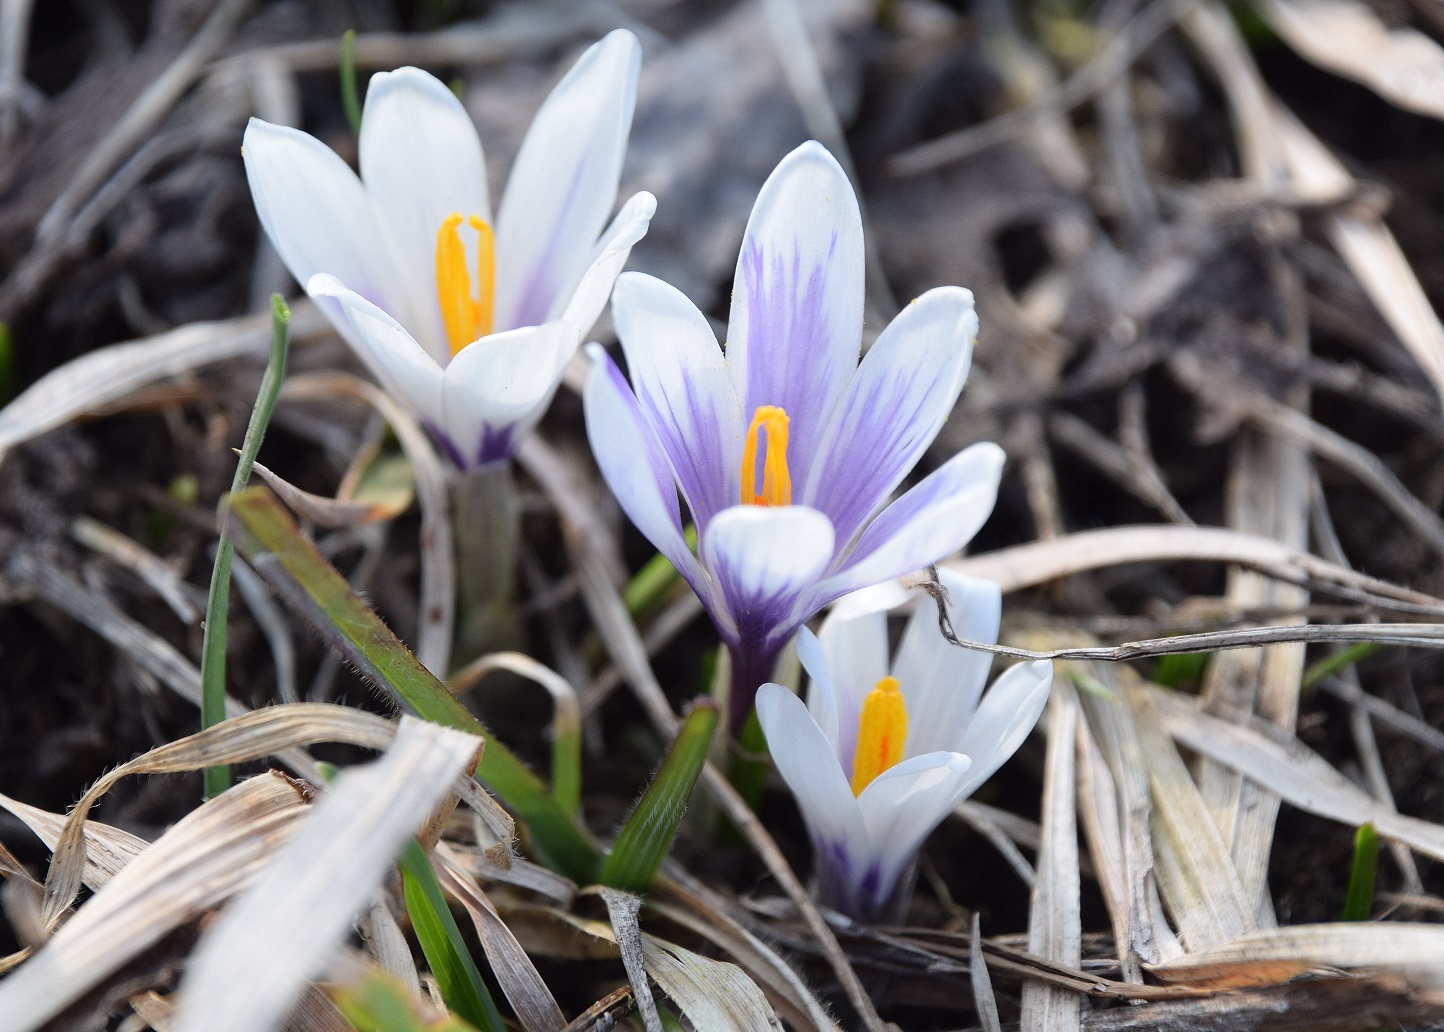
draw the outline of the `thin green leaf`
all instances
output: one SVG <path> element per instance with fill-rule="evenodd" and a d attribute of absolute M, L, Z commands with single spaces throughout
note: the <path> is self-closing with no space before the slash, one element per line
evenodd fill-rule
<path fill-rule="evenodd" d="M 1196 683 L 1201 680 L 1209 658 L 1209 653 L 1180 653 L 1178 654 L 1161 656 L 1156 664 L 1151 681 L 1172 688 L 1176 688 L 1185 683 Z"/>
<path fill-rule="evenodd" d="M 769 767 L 767 742 L 754 707 L 748 716 L 737 741 L 737 749 L 732 758 L 729 771 L 729 779 L 751 810 L 755 811 L 761 799 L 767 771 Z"/>
<path fill-rule="evenodd" d="M 233 547 L 229 536 L 223 529 L 217 546 L 204 623 L 202 665 L 202 728 L 208 728 L 226 719 L 225 671 L 229 596 Z M 272 331 L 270 355 L 242 446 L 232 485 L 233 494 L 246 486 L 275 404 L 285 372 L 288 354 L 290 312 L 280 294 L 272 294 Z M 205 796 L 212 799 L 231 785 L 230 766 L 208 767 L 204 773 Z"/>
<path fill-rule="evenodd" d="M 362 112 L 357 85 L 355 58 L 355 42 L 356 34 L 354 29 L 349 29 L 342 35 L 339 65 L 340 85 L 344 111 L 353 134 L 360 136 L 362 117 Z"/>
<path fill-rule="evenodd" d="M 1375 880 L 1378 851 L 1378 839 L 1373 823 L 1365 823 L 1357 829 L 1354 846 L 1354 853 L 1344 908 L 1341 917 L 1342 921 L 1366 921 L 1371 917 L 1375 888 Z"/>
<path fill-rule="evenodd" d="M 345 1019 L 359 1032 L 475 1032 L 474 1027 L 458 1017 L 450 1016 L 436 1024 L 416 1012 L 414 1000 L 397 980 L 375 967 L 364 971 L 359 978 L 333 990 L 332 1000 Z"/>
<path fill-rule="evenodd" d="M 639 894 L 647 889 L 669 851 L 687 801 L 706 760 L 719 717 L 719 709 L 713 700 L 703 699 L 694 704 L 686 716 L 664 760 L 641 799 L 627 820 L 602 864 L 598 880 L 605 886 Z"/>
<path fill-rule="evenodd" d="M 624 588 L 622 597 L 628 611 L 634 620 L 644 619 L 658 608 L 667 594 L 681 579 L 673 564 L 663 555 L 655 554 Z M 697 543 L 697 533 L 695 525 L 688 525 L 684 533 L 689 548 L 695 550 Z"/>
<path fill-rule="evenodd" d="M 403 878 L 404 895 L 409 917 L 448 1008 L 483 1032 L 505 1032 L 504 1023 L 465 943 L 444 896 L 429 859 L 420 844 L 414 838 L 407 846 L 398 862 Z"/>
<path fill-rule="evenodd" d="M 516 815 L 531 833 L 533 847 L 543 863 L 581 883 L 594 879 L 599 855 L 593 845 L 538 778 L 485 728 L 413 655 L 351 589 L 343 576 L 303 537 L 275 496 L 261 486 L 232 496 L 227 524 L 239 550 L 276 591 L 301 613 L 335 649 L 367 677 L 421 717 L 481 736 L 487 742 L 477 774 Z"/>
<path fill-rule="evenodd" d="M 1384 647 L 1382 643 L 1374 642 L 1358 642 L 1340 649 L 1308 666 L 1303 673 L 1301 680 L 1301 690 L 1306 691 L 1314 687 L 1322 680 L 1372 655 Z"/>

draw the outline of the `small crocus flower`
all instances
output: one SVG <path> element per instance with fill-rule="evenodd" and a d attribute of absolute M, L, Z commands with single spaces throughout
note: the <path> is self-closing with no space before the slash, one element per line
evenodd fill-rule
<path fill-rule="evenodd" d="M 613 317 L 632 376 L 632 387 L 598 346 L 588 348 L 595 365 L 584 397 L 588 434 L 600 468 L 629 518 L 678 569 L 702 599 L 731 653 L 733 731 L 747 718 L 758 685 L 770 679 L 777 654 L 801 623 L 837 597 L 937 562 L 968 542 L 992 510 L 1004 455 L 993 443 L 970 446 L 889 505 L 889 497 L 933 440 L 964 387 L 977 327 L 971 292 L 954 286 L 931 290 L 902 310 L 859 363 L 864 297 L 864 249 L 859 204 L 841 167 L 822 146 L 812 141 L 787 155 L 764 184 L 747 226 L 735 278 L 725 356 L 702 313 L 679 291 L 648 275 L 623 273 L 613 293 Z M 678 489 L 699 532 L 699 554 L 691 553 L 683 534 Z"/>
<path fill-rule="evenodd" d="M 825 904 L 864 921 L 894 917 L 901 884 L 925 838 L 958 804 L 980 786 L 1016 751 L 1041 715 L 1051 686 L 1052 665 L 1046 661 L 1018 663 L 1007 670 L 983 693 L 992 655 L 955 646 L 943 638 L 933 600 L 918 598 L 895 656 L 889 662 L 887 610 L 911 599 L 893 581 L 841 599 L 815 636 L 804 627 L 798 635 L 798 653 L 810 679 L 807 703 L 774 682 L 761 686 L 756 709 L 775 765 L 797 800 L 814 846 L 818 891 Z M 998 585 L 941 570 L 947 610 L 958 638 L 993 643 L 999 627 L 1000 595 Z"/>
<path fill-rule="evenodd" d="M 360 177 L 335 153 L 304 132 L 251 119 L 242 151 L 260 221 L 286 265 L 389 392 L 411 407 L 457 467 L 467 471 L 504 459 L 546 409 L 579 342 L 595 322 L 634 243 L 644 235 L 656 201 L 648 192 L 634 195 L 609 224 L 634 108 L 640 54 L 635 36 L 619 29 L 588 49 L 542 105 L 525 137 L 493 220 L 482 149 L 475 127 L 457 97 L 435 77 L 412 67 L 374 75 L 368 86 L 359 141 Z"/>

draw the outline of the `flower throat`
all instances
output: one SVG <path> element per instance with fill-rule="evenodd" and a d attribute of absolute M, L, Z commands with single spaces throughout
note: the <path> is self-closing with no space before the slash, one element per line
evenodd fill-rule
<path fill-rule="evenodd" d="M 438 231 L 435 258 L 437 297 L 446 336 L 452 355 L 493 330 L 495 293 L 495 246 L 493 230 L 487 222 L 475 214 L 466 218 L 454 211 L 446 217 Z M 475 296 L 460 231 L 463 221 L 478 234 L 476 290 Z"/>

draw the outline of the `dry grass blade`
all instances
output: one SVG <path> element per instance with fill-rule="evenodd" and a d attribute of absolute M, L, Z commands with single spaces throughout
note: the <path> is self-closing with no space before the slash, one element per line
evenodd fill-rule
<path fill-rule="evenodd" d="M 1444 325 L 1438 317 L 1396 239 L 1377 214 L 1355 209 L 1339 209 L 1326 215 L 1329 235 L 1334 245 L 1396 335 L 1414 357 L 1437 391 L 1444 397 Z M 1281 105 L 1275 105 L 1274 122 L 1295 190 L 1306 200 L 1330 205 L 1348 197 L 1357 188 L 1354 179 L 1322 143 Z"/>
<path fill-rule="evenodd" d="M 79 542 L 136 574 L 169 606 L 179 619 L 188 625 L 194 624 L 201 615 L 188 591 L 188 586 L 175 568 L 130 538 L 88 516 L 79 516 L 71 525 L 71 536 Z"/>
<path fill-rule="evenodd" d="M 247 780 L 195 810 L 171 829 L 76 912 L 31 959 L 0 984 L 0 1014 L 5 1015 L 7 1032 L 28 1032 L 53 1018 L 72 1002 L 172 930 L 194 920 L 238 891 L 269 859 L 294 830 L 309 807 L 306 786 L 274 773 Z"/>
<path fill-rule="evenodd" d="M 1131 711 L 1142 758 L 1149 777 L 1153 801 L 1153 844 L 1158 888 L 1187 948 L 1194 951 L 1236 939 L 1255 928 L 1254 914 L 1229 853 L 1190 774 L 1164 731 L 1147 690 L 1126 681 L 1122 687 Z"/>
<path fill-rule="evenodd" d="M 84 828 L 86 850 L 82 881 L 85 886 L 93 890 L 99 889 L 148 847 L 151 843 L 128 832 L 94 821 L 85 821 Z M 67 823 L 67 817 L 40 809 L 0 794 L 0 806 L 22 821 L 49 849 L 54 850 Z"/>
<path fill-rule="evenodd" d="M 1423 974 L 1435 985 L 1444 974 L 1444 927 L 1400 922 L 1349 922 L 1336 924 L 1302 925 L 1260 931 L 1152 969 L 1152 973 L 1165 981 L 1216 982 L 1231 986 L 1278 983 L 1315 967 L 1361 968 L 1382 967 Z"/>
<path fill-rule="evenodd" d="M 78 893 L 85 849 L 82 830 L 91 807 L 122 777 L 139 773 L 171 773 L 198 769 L 218 764 L 238 763 L 273 755 L 317 742 L 337 742 L 375 749 L 386 749 L 395 737 L 396 726 L 384 718 L 348 707 L 323 704 L 299 704 L 274 707 L 235 717 L 199 733 L 164 745 L 108 772 L 85 793 L 70 814 L 57 845 L 47 881 L 46 918 L 52 925 Z M 510 818 L 468 777 L 453 779 L 452 788 L 500 831 L 510 830 Z"/>
<path fill-rule="evenodd" d="M 175 1021 L 176 1032 L 267 1032 L 289 1012 L 310 978 L 323 969 L 357 913 L 381 883 L 405 841 L 423 825 L 458 776 L 470 774 L 481 750 L 480 738 L 405 715 L 384 755 L 372 764 L 344 771 L 321 797 L 299 829 L 203 939 L 190 960 Z"/>
<path fill-rule="evenodd" d="M 1444 600 L 1373 578 L 1291 548 L 1268 538 L 1219 528 L 1146 525 L 1086 531 L 947 562 L 948 566 L 964 574 L 998 582 L 1006 594 L 1073 574 L 1123 564 L 1174 561 L 1220 562 L 1238 564 L 1290 583 L 1315 585 L 1386 608 L 1428 613 L 1444 613 Z"/>
<path fill-rule="evenodd" d="M 349 527 L 391 518 L 400 514 L 377 504 L 349 501 L 325 497 L 302 490 L 284 479 L 259 462 L 254 462 L 253 470 L 299 518 L 321 527 L 330 528 Z"/>
<path fill-rule="evenodd" d="M 266 356 L 271 332 L 270 313 L 221 322 L 192 323 L 159 335 L 94 350 L 48 373 L 0 411 L 0 457 L 11 448 L 155 382 L 210 363 L 242 355 Z M 328 327 L 324 317 L 313 304 L 298 302 L 292 311 L 291 331 L 293 343 L 319 336 Z"/>
<path fill-rule="evenodd" d="M 443 843 L 434 862 L 444 891 L 459 902 L 471 917 L 492 972 L 526 1032 L 553 1032 L 567 1024 L 563 1013 L 519 941 L 497 912 L 495 907 L 466 870 L 449 855 Z"/>
<path fill-rule="evenodd" d="M 419 976 L 409 943 L 386 898 L 385 892 L 376 894 L 359 924 L 359 929 L 379 967 L 393 977 L 415 997 L 420 998 L 421 990 Z"/>
<path fill-rule="evenodd" d="M 1295 807 L 1352 826 L 1373 822 L 1380 836 L 1399 841 L 1434 859 L 1444 859 L 1444 826 L 1400 814 L 1362 790 L 1295 739 L 1279 739 L 1263 725 L 1243 726 L 1223 721 L 1202 712 L 1171 692 L 1143 689 L 1138 698 L 1146 694 L 1156 707 L 1164 728 L 1183 745 L 1264 785 Z"/>
<path fill-rule="evenodd" d="M 1002 856 L 1023 882 L 1031 888 L 1036 881 L 1036 871 L 996 821 L 978 804 L 966 799 L 954 808 L 954 814 L 990 843 Z"/>
<path fill-rule="evenodd" d="M 781 1026 L 761 990 L 734 964 L 707 959 L 672 943 L 649 935 L 643 935 L 642 946 L 648 971 L 696 1029 L 706 1032 L 780 1032 Z"/>
<path fill-rule="evenodd" d="M 980 916 L 975 912 L 972 919 L 969 959 L 969 973 L 976 1011 L 983 1032 L 1001 1032 L 1001 1025 L 994 994 L 981 947 Z"/>
<path fill-rule="evenodd" d="M 645 963 L 638 917 L 641 902 L 638 896 L 605 887 L 599 890 L 605 903 L 611 924 L 612 938 L 620 951 L 622 961 L 632 988 L 632 995 L 642 1019 L 646 1032 L 663 1032 L 663 1027 L 652 992 Z"/>
<path fill-rule="evenodd" d="M 362 400 L 372 405 L 391 426 L 410 463 L 422 517 L 420 537 L 421 577 L 416 655 L 424 667 L 440 678 L 449 670 L 455 614 L 456 577 L 446 471 L 425 432 L 411 415 L 377 386 L 345 373 L 316 373 L 292 377 L 283 388 L 281 400 L 298 400 L 347 396 Z"/>
<path fill-rule="evenodd" d="M 1042 811 L 1042 841 L 1038 859 L 1038 873 L 1030 899 L 1028 944 L 1030 952 L 1047 960 L 1077 969 L 1081 959 L 1081 912 L 1075 801 L 1075 742 L 1079 703 L 1069 687 L 1056 681 L 1048 712 L 1048 744 L 1044 775 Z M 1076 993 L 1030 979 L 1023 987 L 1021 1027 L 1024 1032 L 1067 1032 L 1080 1028 L 1081 999 Z"/>
<path fill-rule="evenodd" d="M 1291 48 L 1316 65 L 1366 86 L 1399 107 L 1437 118 L 1444 118 L 1444 48 L 1422 32 L 1406 26 L 1389 29 L 1369 6 L 1350 0 L 1261 0 L 1255 5 L 1271 27 Z"/>

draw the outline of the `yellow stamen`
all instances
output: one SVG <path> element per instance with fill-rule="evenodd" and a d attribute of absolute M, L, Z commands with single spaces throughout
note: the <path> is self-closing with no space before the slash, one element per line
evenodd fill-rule
<path fill-rule="evenodd" d="M 897 679 L 890 676 L 881 679 L 864 700 L 859 720 L 859 730 L 851 780 L 852 791 L 856 797 L 878 776 L 895 765 L 902 759 L 907 736 L 908 720 L 905 702 Z"/>
<path fill-rule="evenodd" d="M 775 406 L 760 406 L 756 410 L 745 438 L 741 472 L 741 500 L 743 504 L 773 506 L 790 505 L 792 489 L 787 460 L 788 430 L 789 418 L 783 408 Z M 763 483 L 761 494 L 756 491 L 758 442 L 762 435 L 766 435 L 766 449 L 763 464 Z"/>
<path fill-rule="evenodd" d="M 472 215 L 464 219 L 460 213 L 454 212 L 446 217 L 438 231 L 435 258 L 438 302 L 447 339 L 453 355 L 475 340 L 490 333 L 493 329 L 495 288 L 495 245 L 492 227 L 478 216 Z M 473 295 L 471 278 L 467 268 L 466 253 L 459 231 L 463 221 L 478 234 L 477 295 Z"/>

